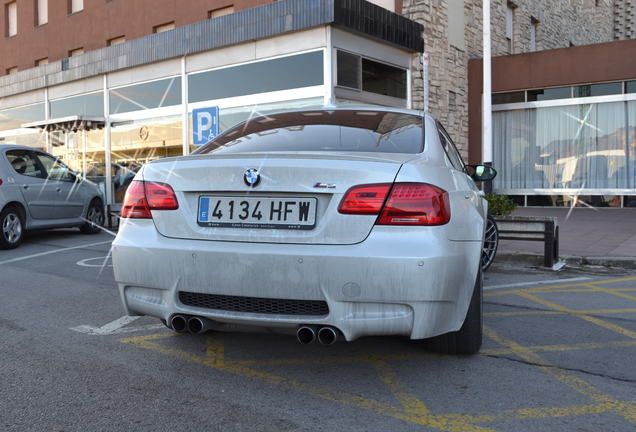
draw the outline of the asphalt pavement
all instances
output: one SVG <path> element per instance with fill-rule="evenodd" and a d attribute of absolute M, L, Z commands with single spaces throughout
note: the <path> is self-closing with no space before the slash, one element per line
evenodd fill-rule
<path fill-rule="evenodd" d="M 484 311 L 485 339 L 480 355 L 463 357 L 441 356 L 424 351 L 420 343 L 403 338 L 367 338 L 326 347 L 317 344 L 302 346 L 291 336 L 265 333 L 210 333 L 203 335 L 176 335 L 152 318 L 124 317 L 108 256 L 111 238 L 107 233 L 87 237 L 72 229 L 28 235 L 25 244 L 15 251 L 0 251 L 0 347 L 0 431 L 170 431 L 174 430 L 277 431 L 391 430 L 396 431 L 633 431 L 636 424 L 636 371 L 632 365 L 636 349 L 636 271 L 616 269 L 568 269 L 558 272 L 496 262 L 485 277 Z"/>

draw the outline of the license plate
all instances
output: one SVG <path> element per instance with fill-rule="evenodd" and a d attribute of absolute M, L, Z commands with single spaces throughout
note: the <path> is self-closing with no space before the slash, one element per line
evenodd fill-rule
<path fill-rule="evenodd" d="M 268 229 L 298 229 L 305 230 L 312 229 L 315 225 L 315 219 L 317 203 L 317 198 L 296 198 L 262 197 L 200 196 L 199 201 L 199 207 L 197 221 L 199 226 L 209 227 L 253 228 Z"/>

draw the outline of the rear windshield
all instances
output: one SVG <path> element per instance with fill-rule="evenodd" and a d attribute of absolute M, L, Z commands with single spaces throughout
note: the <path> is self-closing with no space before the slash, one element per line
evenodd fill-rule
<path fill-rule="evenodd" d="M 250 120 L 234 127 L 199 149 L 196 153 L 252 153 L 269 152 L 324 151 L 406 153 L 420 153 L 423 149 L 423 136 L 422 117 L 409 114 L 375 111 L 335 110 L 337 111 L 312 111 L 275 114 Z"/>

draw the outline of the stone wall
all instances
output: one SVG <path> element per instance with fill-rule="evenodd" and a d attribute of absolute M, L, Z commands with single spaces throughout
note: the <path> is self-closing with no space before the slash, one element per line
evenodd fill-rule
<path fill-rule="evenodd" d="M 482 57 L 482 0 L 403 0 L 403 15 L 424 25 L 425 48 L 430 57 L 429 80 L 429 97 L 431 113 L 443 123 L 465 157 L 468 151 L 468 91 L 467 70 L 469 58 Z M 533 22 L 537 25 L 536 50 L 542 50 L 612 41 L 614 37 L 614 0 L 516 0 L 512 3 L 505 0 L 491 0 L 492 54 L 496 56 L 528 52 L 530 48 L 530 33 Z M 464 7 L 464 47 L 457 47 L 449 44 L 449 8 Z M 413 99 L 415 109 L 423 108 L 423 90 L 420 57 L 413 59 L 414 69 Z M 510 43 L 506 37 L 506 15 L 509 2 L 514 8 L 513 37 Z M 632 3 L 636 0 L 616 0 Z"/>
<path fill-rule="evenodd" d="M 614 39 L 618 40 L 631 39 L 636 38 L 636 0 L 614 0 Z"/>

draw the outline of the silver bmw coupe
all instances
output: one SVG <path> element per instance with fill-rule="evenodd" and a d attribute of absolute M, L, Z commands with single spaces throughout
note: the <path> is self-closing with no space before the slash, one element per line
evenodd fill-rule
<path fill-rule="evenodd" d="M 251 119 L 226 131 L 189 156 L 156 160 L 142 167 L 129 187 L 122 209 L 122 222 L 112 250 L 115 275 L 127 314 L 156 316 L 175 331 L 197 333 L 213 330 L 264 329 L 295 334 L 299 342 L 331 344 L 340 339 L 350 341 L 365 335 L 398 335 L 424 340 L 428 350 L 454 354 L 470 354 L 480 350 L 482 335 L 482 280 L 480 262 L 487 207 L 474 181 L 489 181 L 497 174 L 487 166 L 466 166 L 443 126 L 432 117 L 413 111 L 369 107 L 309 110 L 266 115 Z"/>

